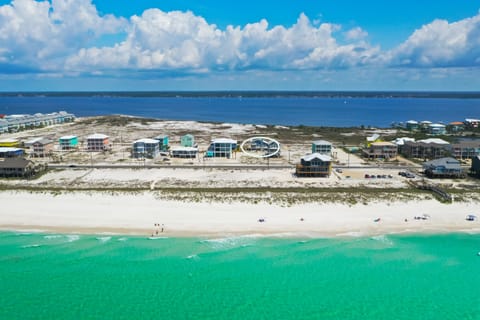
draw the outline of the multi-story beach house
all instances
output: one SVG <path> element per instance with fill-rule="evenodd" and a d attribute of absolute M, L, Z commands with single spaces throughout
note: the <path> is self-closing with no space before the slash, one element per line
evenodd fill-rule
<path fill-rule="evenodd" d="M 426 120 L 419 122 L 419 127 L 417 128 L 423 132 L 427 132 L 428 130 L 428 128 L 432 123 L 433 122 Z"/>
<path fill-rule="evenodd" d="M 366 158 L 371 160 L 378 159 L 393 159 L 397 157 L 398 149 L 397 145 L 393 143 L 389 142 L 375 142 L 370 144 L 370 146 L 363 150 L 363 153 Z"/>
<path fill-rule="evenodd" d="M 59 146 L 60 150 L 72 150 L 77 148 L 78 144 L 78 137 L 74 135 L 71 135 L 67 136 L 63 136 L 59 138 Z"/>
<path fill-rule="evenodd" d="M 428 139 L 421 140 L 415 141 L 405 141 L 403 145 L 399 147 L 401 154 L 408 158 L 431 159 L 436 159 L 448 156 L 451 154 L 451 146 L 448 142 L 441 139 L 435 138 Z"/>
<path fill-rule="evenodd" d="M 24 155 L 24 150 L 20 148 L 8 147 L 0 147 L 0 158 L 11 158 L 20 157 Z"/>
<path fill-rule="evenodd" d="M 181 146 L 184 147 L 196 147 L 195 140 L 194 136 L 190 134 L 187 134 L 181 137 Z"/>
<path fill-rule="evenodd" d="M 427 133 L 433 135 L 442 135 L 446 134 L 446 126 L 442 124 L 430 124 L 427 129 Z"/>
<path fill-rule="evenodd" d="M 133 143 L 132 150 L 132 156 L 135 158 L 155 158 L 159 153 L 160 152 L 158 140 L 145 138 L 146 139 L 141 139 L 137 140 Z"/>
<path fill-rule="evenodd" d="M 480 125 L 480 119 L 474 119 L 468 118 L 466 119 L 465 119 L 464 123 L 466 127 L 471 129 L 478 128 Z"/>
<path fill-rule="evenodd" d="M 226 138 L 220 138 L 212 140 L 205 154 L 206 157 L 220 157 L 231 158 L 238 145 L 236 140 L 234 140 Z"/>
<path fill-rule="evenodd" d="M 43 168 L 35 165 L 32 161 L 17 157 L 18 158 L 6 158 L 0 161 L 0 177 L 20 177 L 27 178 L 32 176 Z"/>
<path fill-rule="evenodd" d="M 59 111 L 61 112 L 57 112 L 46 114 L 38 113 L 33 115 L 27 114 L 20 114 L 6 115 L 3 120 L 7 121 L 8 127 L 8 131 L 14 132 L 20 130 L 52 125 L 56 124 L 60 124 L 74 121 L 75 117 L 73 114 L 68 113 L 64 111 Z"/>
<path fill-rule="evenodd" d="M 305 156 L 301 158 L 300 163 L 296 165 L 296 171 L 295 173 L 297 177 L 327 177 L 331 174 L 332 158 L 328 155 L 317 153 L 313 153 Z"/>
<path fill-rule="evenodd" d="M 32 156 L 39 157 L 44 157 L 49 155 L 53 152 L 54 146 L 54 144 L 52 140 L 44 138 L 41 138 L 33 143 L 32 145 L 33 153 L 32 151 Z"/>
<path fill-rule="evenodd" d="M 191 158 L 196 158 L 198 153 L 198 149 L 194 147 L 185 147 L 181 146 L 183 147 L 176 147 L 172 148 L 170 152 L 172 157 L 177 158 L 188 158 L 193 159 Z"/>
<path fill-rule="evenodd" d="M 455 121 L 456 122 L 451 122 L 447 125 L 446 130 L 447 128 L 447 132 L 453 133 L 457 133 L 465 130 L 465 125 L 463 122 Z"/>
<path fill-rule="evenodd" d="M 332 143 L 329 142 L 324 140 L 316 140 L 318 141 L 313 141 L 311 146 L 312 154 L 317 153 L 326 155 L 330 156 L 332 152 Z"/>
<path fill-rule="evenodd" d="M 410 120 L 406 122 L 406 129 L 410 131 L 414 131 L 419 129 L 419 125 L 418 121 L 412 120 Z"/>
<path fill-rule="evenodd" d="M 169 137 L 166 135 L 160 135 L 154 138 L 153 139 L 157 140 L 159 144 L 159 150 L 163 152 L 168 151 L 169 147 Z"/>
<path fill-rule="evenodd" d="M 464 174 L 459 161 L 453 158 L 449 157 L 437 159 L 423 163 L 423 168 L 426 175 L 431 178 L 460 178 L 464 176 Z"/>
<path fill-rule="evenodd" d="M 244 148 L 245 148 L 252 151 L 258 151 L 263 152 L 265 156 L 274 157 L 279 157 L 280 155 L 280 143 L 277 141 L 269 138 L 257 137 L 259 138 L 250 139 L 249 143 L 244 146 Z"/>
<path fill-rule="evenodd" d="M 95 133 L 87 137 L 87 150 L 90 151 L 105 151 L 110 149 L 109 136 L 102 134 Z"/>
<path fill-rule="evenodd" d="M 451 155 L 457 159 L 470 159 L 479 155 L 480 155 L 480 140 L 474 140 L 470 141 L 463 141 L 456 143 L 451 144 Z"/>

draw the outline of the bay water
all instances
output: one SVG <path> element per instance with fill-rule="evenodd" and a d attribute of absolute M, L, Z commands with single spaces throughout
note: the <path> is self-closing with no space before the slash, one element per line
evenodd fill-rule
<path fill-rule="evenodd" d="M 185 120 L 255 124 L 296 125 L 343 127 L 373 126 L 380 127 L 389 127 L 394 123 L 405 122 L 409 120 L 440 122 L 445 123 L 456 121 L 462 121 L 466 118 L 480 118 L 480 98 L 423 98 L 351 97 L 347 96 L 333 97 L 306 97 L 302 96 L 274 97 L 224 97 L 218 96 L 208 97 L 185 96 L 173 97 L 116 96 L 101 95 L 69 96 L 11 96 L 0 95 L 0 114 L 23 114 L 46 113 L 64 110 L 74 114 L 79 117 L 118 114 L 170 120 Z"/>

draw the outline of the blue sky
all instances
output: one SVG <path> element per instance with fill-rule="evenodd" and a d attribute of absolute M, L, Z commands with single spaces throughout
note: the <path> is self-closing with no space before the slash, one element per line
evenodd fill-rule
<path fill-rule="evenodd" d="M 142 0 L 60 0 L 46 1 L 24 0 L 0 1 L 0 91 L 56 90 L 348 90 L 430 90 L 471 91 L 480 89 L 480 3 L 470 0 L 448 1 L 425 1 L 284 0 L 270 1 L 164 0 L 160 1 Z"/>

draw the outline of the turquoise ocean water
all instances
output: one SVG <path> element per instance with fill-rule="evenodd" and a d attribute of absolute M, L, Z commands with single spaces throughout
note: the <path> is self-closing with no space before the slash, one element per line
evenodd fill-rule
<path fill-rule="evenodd" d="M 169 238 L 152 240 L 130 236 L 99 236 L 4 232 L 0 236 L 0 319 L 480 319 L 480 244 L 480 235 L 458 234 L 432 235 L 395 235 L 353 238 L 312 239 L 265 238 L 249 236 L 213 239 Z"/>

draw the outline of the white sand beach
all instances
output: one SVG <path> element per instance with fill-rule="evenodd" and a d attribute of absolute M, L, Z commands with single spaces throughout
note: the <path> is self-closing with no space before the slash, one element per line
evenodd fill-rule
<path fill-rule="evenodd" d="M 148 236 L 164 228 L 163 236 L 189 236 L 251 234 L 261 234 L 273 236 L 303 236 L 320 237 L 369 235 L 395 233 L 480 232 L 480 221 L 465 221 L 466 214 L 476 214 L 479 208 L 478 203 L 465 203 L 443 204 L 435 200 L 387 203 L 379 202 L 352 205 L 329 203 L 324 204 L 310 203 L 283 207 L 265 203 L 253 204 L 237 202 L 228 203 L 186 202 L 158 199 L 154 193 L 148 192 L 132 194 L 113 194 L 106 192 L 68 192 L 61 194 L 18 191 L 0 191 L 0 200 L 2 207 L 0 218 L 0 228 L 4 230 L 40 230 L 48 232 L 101 233 L 135 234 Z M 416 220 L 413 216 L 422 216 L 424 213 L 430 217 L 426 220 Z"/>

